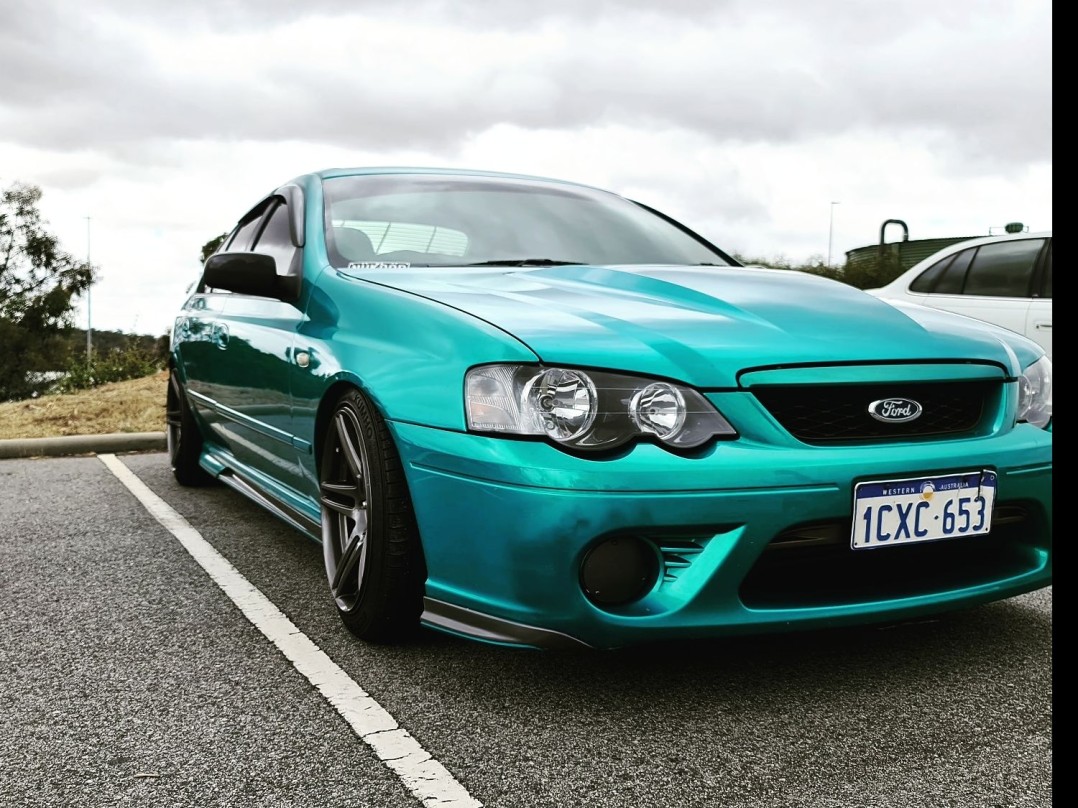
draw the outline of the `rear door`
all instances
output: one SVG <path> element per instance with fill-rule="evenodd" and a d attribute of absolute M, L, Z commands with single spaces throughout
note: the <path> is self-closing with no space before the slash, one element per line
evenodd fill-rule
<path fill-rule="evenodd" d="M 1052 240 L 1049 239 L 1039 276 L 1035 281 L 1035 289 L 1033 298 L 1029 309 L 1025 333 L 1040 344 L 1051 358 L 1052 354 Z"/>

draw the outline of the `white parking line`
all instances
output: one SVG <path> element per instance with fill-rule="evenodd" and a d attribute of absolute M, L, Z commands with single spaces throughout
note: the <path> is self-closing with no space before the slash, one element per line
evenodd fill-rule
<path fill-rule="evenodd" d="M 345 719 L 355 732 L 400 779 L 412 794 L 426 806 L 442 808 L 481 808 L 482 803 L 477 800 L 387 712 L 301 631 L 178 513 L 152 491 L 113 454 L 103 454 L 98 457 L 161 524 L 172 533 L 243 613 L 323 695 Z"/>

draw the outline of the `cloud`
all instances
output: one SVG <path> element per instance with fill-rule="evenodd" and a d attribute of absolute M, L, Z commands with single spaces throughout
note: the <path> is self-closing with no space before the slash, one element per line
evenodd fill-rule
<path fill-rule="evenodd" d="M 1052 6 L 1048 0 L 910 0 L 899 5 L 852 0 L 667 0 L 549 0 L 542 4 L 512 0 L 373 2 L 365 0 L 191 0 L 113 0 L 81 5 L 51 0 L 6 0 L 0 40 L 0 82 L 0 186 L 16 179 L 42 184 L 52 221 L 77 245 L 85 241 L 85 215 L 92 214 L 104 274 L 124 297 L 144 283 L 146 250 L 171 250 L 156 277 L 186 276 L 197 250 L 275 185 L 299 173 L 336 165 L 441 165 L 521 171 L 584 181 L 633 195 L 703 230 L 728 250 L 800 260 L 827 252 L 830 229 L 835 253 L 874 241 L 883 218 L 909 218 L 913 237 L 974 232 L 1018 218 L 1051 227 L 1052 143 Z"/>
<path fill-rule="evenodd" d="M 681 3 L 660 13 L 646 3 L 628 3 L 615 15 L 611 4 L 553 3 L 527 16 L 528 3 L 467 4 L 467 13 L 453 15 L 447 3 L 420 3 L 430 16 L 333 2 L 295 3 L 259 5 L 258 25 L 235 31 L 210 24 L 209 5 L 197 4 L 182 36 L 174 35 L 172 4 L 113 4 L 108 12 L 92 17 L 63 13 L 47 3 L 27 5 L 1 43 L 0 69 L 32 78 L 5 84 L 6 131 L 58 150 L 80 147 L 120 153 L 142 140 L 276 140 L 283 137 L 336 146 L 398 144 L 450 151 L 463 139 L 496 125 L 571 129 L 602 124 L 689 129 L 715 142 L 782 142 L 867 128 L 896 132 L 930 129 L 949 135 L 953 159 L 978 161 L 993 155 L 1028 161 L 1051 159 L 1050 131 L 1015 126 L 1015 121 L 1050 118 L 1050 62 L 1043 15 L 1016 14 L 1003 25 L 990 13 L 919 16 L 926 3 L 905 4 L 900 15 L 891 6 L 833 1 L 822 3 L 773 3 L 754 16 L 745 3 Z M 475 27 L 477 9 L 504 9 L 489 18 L 513 27 Z M 214 10 L 226 20 L 256 7 L 234 2 Z M 980 3 L 989 12 L 1008 4 Z M 586 8 L 568 24 L 577 5 Z"/>

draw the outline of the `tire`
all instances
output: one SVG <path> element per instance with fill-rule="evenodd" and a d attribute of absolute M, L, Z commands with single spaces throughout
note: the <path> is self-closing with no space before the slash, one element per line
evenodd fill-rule
<path fill-rule="evenodd" d="M 417 630 L 421 613 L 426 572 L 417 528 L 400 458 L 384 421 L 366 395 L 353 388 L 336 401 L 327 427 L 319 465 L 322 535 L 327 580 L 339 614 L 346 627 L 359 638 L 376 643 L 396 643 L 408 638 Z"/>
<path fill-rule="evenodd" d="M 213 482 L 213 477 L 200 466 L 199 461 L 203 445 L 202 436 L 191 412 L 176 372 L 173 368 L 169 375 L 166 407 L 167 435 L 167 446 L 170 464 L 175 479 L 183 486 L 204 486 Z"/>

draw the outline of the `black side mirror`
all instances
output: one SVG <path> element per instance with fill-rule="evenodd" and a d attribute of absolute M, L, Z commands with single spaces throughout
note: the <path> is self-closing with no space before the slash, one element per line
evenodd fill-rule
<path fill-rule="evenodd" d="M 202 280 L 203 284 L 212 288 L 226 289 L 236 293 L 275 298 L 287 302 L 293 302 L 299 298 L 300 276 L 278 276 L 274 258 L 268 255 L 248 252 L 225 252 L 212 255 L 205 263 Z"/>

